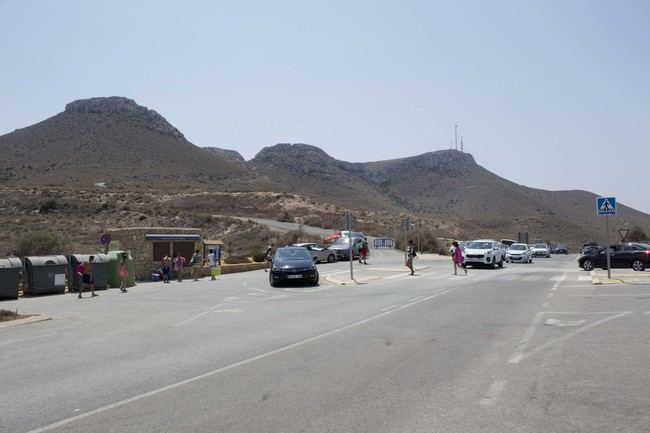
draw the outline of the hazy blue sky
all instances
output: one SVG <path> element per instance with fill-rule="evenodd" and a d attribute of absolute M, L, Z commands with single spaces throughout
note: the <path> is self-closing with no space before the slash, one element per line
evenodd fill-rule
<path fill-rule="evenodd" d="M 620 201 L 650 213 L 650 1 L 417 1 L 228 1 L 221 2 L 107 1 L 0 1 L 0 135 L 37 122 L 62 111 L 66 102 L 85 97 L 121 95 L 160 112 L 196 145 L 236 149 L 249 160 L 263 147 L 280 142 L 303 142 L 319 146 L 334 157 L 350 161 L 369 161 L 409 156 L 449 147 L 454 124 L 458 124 L 467 149 L 479 164 L 515 182 L 544 189 L 586 189 L 602 195 L 616 195 Z"/>

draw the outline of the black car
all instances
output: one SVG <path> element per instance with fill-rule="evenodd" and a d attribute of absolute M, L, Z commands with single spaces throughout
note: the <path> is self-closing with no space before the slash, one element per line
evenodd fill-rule
<path fill-rule="evenodd" d="M 631 268 L 637 271 L 642 271 L 650 265 L 650 245 L 639 243 L 627 243 L 610 246 L 610 262 L 612 268 Z M 586 271 L 590 271 L 596 268 L 607 269 L 607 248 L 601 248 L 597 249 L 590 247 L 589 249 L 585 249 L 579 258 L 579 266 Z"/>
<path fill-rule="evenodd" d="M 564 244 L 558 244 L 555 249 L 555 253 L 558 254 L 568 254 L 568 246 Z"/>
<path fill-rule="evenodd" d="M 303 247 L 283 247 L 278 248 L 273 258 L 272 266 L 269 275 L 269 282 L 272 288 L 282 283 L 306 282 L 312 285 L 317 285 L 319 280 L 319 274 L 316 265 L 308 251 Z"/>

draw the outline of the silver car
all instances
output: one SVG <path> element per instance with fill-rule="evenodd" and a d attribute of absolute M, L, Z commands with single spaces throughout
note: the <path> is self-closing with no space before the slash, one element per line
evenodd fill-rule
<path fill-rule="evenodd" d="M 336 252 L 321 245 L 314 243 L 298 243 L 291 246 L 297 247 L 301 247 L 306 248 L 312 257 L 315 262 L 326 262 L 331 263 L 336 261 Z"/>

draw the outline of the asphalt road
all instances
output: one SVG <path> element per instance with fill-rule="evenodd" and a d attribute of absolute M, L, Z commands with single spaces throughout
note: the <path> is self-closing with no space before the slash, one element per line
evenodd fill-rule
<path fill-rule="evenodd" d="M 318 287 L 269 288 L 264 271 L 222 276 L 216 281 L 141 284 L 122 295 L 118 290 L 101 291 L 99 297 L 77 300 L 74 294 L 32 298 L 0 303 L 0 308 L 19 308 L 20 312 L 48 314 L 53 320 L 0 330 L 0 432 L 9 432 L 391 432 L 650 432 L 650 365 L 650 285 L 593 286 L 589 274 L 578 270 L 572 256 L 543 259 L 495 270 L 471 269 L 468 276 L 452 276 L 449 261 L 421 257 L 416 276 L 407 276 L 399 253 L 373 251 L 369 265 L 355 269 L 362 284 L 346 286 L 330 283 L 345 280 L 349 265 L 342 263 L 319 265 L 320 272 L 331 276 Z"/>

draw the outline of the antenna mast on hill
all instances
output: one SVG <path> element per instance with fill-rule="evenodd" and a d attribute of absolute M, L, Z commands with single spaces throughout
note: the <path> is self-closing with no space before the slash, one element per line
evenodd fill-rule
<path fill-rule="evenodd" d="M 463 138 L 461 135 L 461 152 L 464 152 L 464 149 Z"/>

